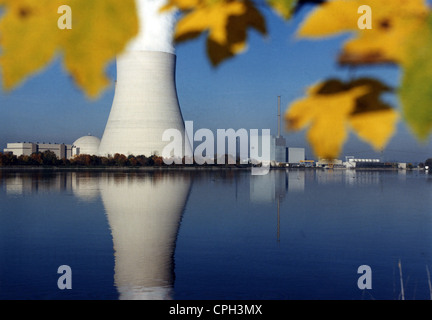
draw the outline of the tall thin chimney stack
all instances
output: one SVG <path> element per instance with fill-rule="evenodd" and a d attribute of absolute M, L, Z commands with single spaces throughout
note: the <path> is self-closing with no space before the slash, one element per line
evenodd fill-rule
<path fill-rule="evenodd" d="M 280 137 L 280 132 L 281 122 L 280 107 L 280 100 L 281 96 L 278 96 L 278 132 L 277 137 Z"/>

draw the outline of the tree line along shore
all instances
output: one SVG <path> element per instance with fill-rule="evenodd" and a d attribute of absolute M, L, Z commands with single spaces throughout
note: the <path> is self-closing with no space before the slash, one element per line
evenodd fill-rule
<path fill-rule="evenodd" d="M 100 156 L 84 154 L 75 156 L 69 159 L 63 158 L 59 159 L 53 151 L 46 151 L 42 153 L 38 152 L 30 155 L 23 155 L 17 156 L 10 153 L 4 153 L 0 152 L 0 167 L 58 167 L 73 168 L 84 167 L 88 168 L 119 167 L 173 167 L 170 165 L 166 164 L 161 156 L 156 155 L 148 156 L 140 155 L 136 156 L 132 155 L 127 156 L 117 153 L 112 156 Z M 240 163 L 239 159 L 235 160 L 227 155 L 224 154 L 225 158 L 222 165 L 214 159 L 214 164 L 196 164 L 198 163 L 189 164 L 186 166 L 212 167 L 216 166 L 221 167 L 239 167 L 243 168 L 252 166 L 252 164 Z M 432 158 L 428 158 L 424 163 L 420 163 L 417 167 L 432 170 Z M 183 166 L 180 164 L 175 167 Z M 182 163 L 185 164 L 184 158 Z"/>
<path fill-rule="evenodd" d="M 46 151 L 42 153 L 39 152 L 28 155 L 23 155 L 17 156 L 10 153 L 0 153 L 0 167 L 85 167 L 154 167 L 171 166 L 166 164 L 161 156 L 153 155 L 148 157 L 143 155 L 136 156 L 132 155 L 127 156 L 117 153 L 112 156 L 100 156 L 84 154 L 75 156 L 69 159 L 63 158 L 59 159 L 53 151 Z M 248 167 L 251 165 L 245 164 L 240 165 L 239 161 L 233 164 L 228 164 L 228 157 L 226 156 L 225 166 L 233 166 Z M 204 164 L 199 166 L 214 166 L 212 165 Z M 183 158 L 183 165 L 185 162 Z"/>

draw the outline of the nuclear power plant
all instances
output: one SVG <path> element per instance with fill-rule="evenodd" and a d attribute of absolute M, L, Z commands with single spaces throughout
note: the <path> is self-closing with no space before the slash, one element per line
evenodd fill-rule
<path fill-rule="evenodd" d="M 161 156 L 165 159 L 171 158 L 179 164 L 185 155 L 188 159 L 193 157 L 193 132 L 185 129 L 185 124 L 180 107 L 176 85 L 176 57 L 172 39 L 175 22 L 175 11 L 160 11 L 165 4 L 166 0 L 136 0 L 139 25 L 139 30 L 137 35 L 116 59 L 116 65 L 117 73 L 113 101 L 103 134 L 101 139 L 89 135 L 77 139 L 73 145 L 47 146 L 28 145 L 21 143 L 10 144 L 5 151 L 16 155 L 27 154 L 40 150 L 52 150 L 60 157 L 71 158 L 77 155 L 85 154 L 106 157 L 117 154 L 138 156 L 143 155 L 149 157 L 153 155 Z M 299 163 L 304 161 L 304 148 L 287 148 L 285 138 L 281 136 L 280 111 L 280 96 L 278 96 L 278 131 L 277 136 L 271 136 L 269 160 L 272 166 L 278 166 L 285 163 Z M 176 137 L 170 134 L 176 132 Z"/>
<path fill-rule="evenodd" d="M 184 122 L 181 112 L 177 94 L 175 78 L 176 62 L 176 56 L 172 45 L 173 13 L 160 13 L 159 10 L 164 1 L 157 0 L 155 1 L 141 0 L 137 2 L 139 16 L 141 24 L 139 34 L 126 49 L 124 53 L 117 58 L 117 78 L 113 103 L 98 151 L 99 156 L 113 155 L 117 153 L 127 155 L 162 155 L 162 151 L 169 141 L 163 141 L 162 137 L 165 130 L 170 129 L 177 129 L 184 135 Z M 180 150 L 184 150 L 186 143 L 186 152 L 190 152 L 190 145 L 183 141 Z"/>

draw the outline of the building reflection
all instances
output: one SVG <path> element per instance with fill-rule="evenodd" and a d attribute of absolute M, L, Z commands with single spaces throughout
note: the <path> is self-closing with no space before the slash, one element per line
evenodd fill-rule
<path fill-rule="evenodd" d="M 308 173 L 303 170 L 284 170 L 271 170 L 267 175 L 258 175 L 250 177 L 250 200 L 253 202 L 274 202 L 278 200 L 283 200 L 288 192 L 304 192 L 305 188 L 305 178 Z"/>
<path fill-rule="evenodd" d="M 72 186 L 72 176 L 68 173 L 59 174 L 41 171 L 35 172 L 28 172 L 25 171 L 21 172 L 8 172 L 4 173 L 0 176 L 7 195 L 23 195 L 33 193 L 64 192 L 63 191 L 71 190 Z"/>
<path fill-rule="evenodd" d="M 1 173 L 0 186 L 9 195 L 20 195 L 31 193 L 66 191 L 72 193 L 81 201 L 102 201 L 112 237 L 114 253 L 114 283 L 121 299 L 169 299 L 173 298 L 174 272 L 174 253 L 181 220 L 190 192 L 193 179 L 202 179 L 210 184 L 220 180 L 225 184 L 235 184 L 235 190 L 254 203 L 273 203 L 274 210 L 277 214 L 277 240 L 280 240 L 280 214 L 291 210 L 289 201 L 291 194 L 294 198 L 300 193 L 322 186 L 326 187 L 341 183 L 342 187 L 362 185 L 367 186 L 379 184 L 382 171 L 364 170 L 288 170 L 270 170 L 269 175 L 253 176 L 247 172 L 229 171 L 201 172 L 195 176 L 190 172 L 143 172 L 139 173 L 129 172 L 98 172 L 24 173 Z M 406 180 L 406 172 L 398 173 L 397 179 Z M 427 180 L 432 182 L 431 175 L 426 175 Z M 282 206 L 284 200 L 286 205 Z"/>
<path fill-rule="evenodd" d="M 379 184 L 382 171 L 378 170 L 366 170 L 344 169 L 323 169 L 319 170 L 316 170 L 316 180 L 319 185 L 334 184 L 340 184 L 349 186 L 370 185 L 374 185 Z"/>
<path fill-rule="evenodd" d="M 110 174 L 105 174 L 99 178 L 100 191 L 113 238 L 115 261 L 115 273 L 114 278 L 120 299 L 166 300 L 172 298 L 172 290 L 174 282 L 174 263 L 173 259 L 176 240 L 182 214 L 190 192 L 191 180 L 187 175 L 178 174 L 174 175 L 167 174 L 159 176 L 135 176 L 131 175 L 117 176 Z"/>
<path fill-rule="evenodd" d="M 340 184 L 351 186 L 356 185 L 371 185 L 378 184 L 384 171 L 377 170 L 333 169 L 282 169 L 280 170 L 271 170 L 267 175 L 250 175 L 249 171 L 245 176 L 249 177 L 249 199 L 254 202 L 273 202 L 277 199 L 284 199 L 289 192 L 304 192 L 308 181 L 315 180 L 319 185 Z M 19 195 L 33 193 L 72 191 L 82 201 L 93 201 L 99 198 L 99 177 L 103 172 L 92 171 L 54 172 L 4 172 L 0 174 L 0 182 L 8 195 Z M 196 177 L 200 179 L 208 179 L 220 181 L 227 184 L 238 183 L 245 175 L 235 171 L 204 171 Z M 117 183 L 123 181 L 125 174 L 121 172 L 111 172 L 113 181 Z M 397 171 L 399 180 L 406 180 L 407 171 L 403 170 Z"/>
<path fill-rule="evenodd" d="M 281 204 L 284 200 L 287 194 L 298 193 L 298 192 L 303 193 L 305 189 L 305 177 L 312 171 L 299 170 L 279 169 L 277 170 L 271 170 L 268 174 L 264 175 L 250 176 L 250 201 L 256 203 L 276 203 L 276 240 L 280 242 L 280 218 Z"/>

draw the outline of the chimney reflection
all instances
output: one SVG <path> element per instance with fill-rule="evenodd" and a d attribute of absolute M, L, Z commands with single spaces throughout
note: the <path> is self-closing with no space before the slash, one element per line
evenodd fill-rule
<path fill-rule="evenodd" d="M 114 280 L 121 299 L 163 300 L 172 298 L 172 291 L 174 280 L 174 266 L 173 258 L 177 235 L 182 215 L 191 187 L 191 178 L 178 172 L 174 174 L 155 174 L 143 176 L 134 175 L 104 174 L 100 179 L 100 191 L 113 238 L 115 261 L 115 271 Z"/>
<path fill-rule="evenodd" d="M 271 170 L 267 175 L 259 176 L 250 176 L 250 200 L 254 203 L 276 203 L 277 225 L 276 236 L 277 242 L 280 242 L 280 215 L 281 205 L 288 193 L 303 193 L 305 189 L 305 170 L 284 170 L 280 169 L 278 170 Z"/>

